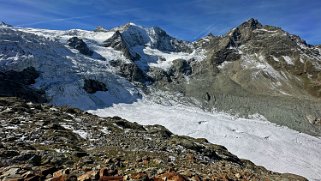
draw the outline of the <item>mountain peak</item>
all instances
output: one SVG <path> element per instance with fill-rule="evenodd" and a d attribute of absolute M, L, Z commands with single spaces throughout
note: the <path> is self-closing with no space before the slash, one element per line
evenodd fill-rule
<path fill-rule="evenodd" d="M 128 22 L 130 23 L 127 23 L 127 25 L 134 26 L 136 26 L 136 24 L 132 22 Z"/>
<path fill-rule="evenodd" d="M 142 29 L 144 28 L 140 26 L 135 24 L 136 23 L 129 22 L 128 23 L 121 25 L 112 29 L 113 30 L 117 31 L 117 30 L 121 32 L 129 29 Z"/>
<path fill-rule="evenodd" d="M 101 26 L 97 26 L 95 30 L 93 31 L 98 32 L 107 32 L 108 30 Z"/>
<path fill-rule="evenodd" d="M 132 22 L 129 22 L 124 25 L 120 27 L 123 27 L 125 29 L 131 27 L 141 27 Z"/>
<path fill-rule="evenodd" d="M 0 22 L 0 26 L 12 27 L 12 25 L 10 25 L 2 21 Z"/>
<path fill-rule="evenodd" d="M 251 18 L 250 19 L 246 21 L 239 26 L 237 27 L 240 28 L 250 28 L 252 30 L 259 28 L 262 28 L 263 26 L 257 19 Z"/>

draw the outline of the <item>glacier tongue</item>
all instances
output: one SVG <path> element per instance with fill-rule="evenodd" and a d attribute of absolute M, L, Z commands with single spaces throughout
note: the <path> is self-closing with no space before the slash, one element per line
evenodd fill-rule
<path fill-rule="evenodd" d="M 251 160 L 256 164 L 266 167 L 267 169 L 279 172 L 288 172 L 301 175 L 311 179 L 321 178 L 321 159 L 319 156 L 321 148 L 321 139 L 289 129 L 285 127 L 281 127 L 266 121 L 259 116 L 254 115 L 249 119 L 241 118 L 218 112 L 206 112 L 200 109 L 194 107 L 186 106 L 180 104 L 166 105 L 157 104 L 144 99 L 132 104 L 118 104 L 108 108 L 88 111 L 102 117 L 111 116 L 119 116 L 130 121 L 142 124 L 158 124 L 166 126 L 169 130 L 176 134 L 197 137 L 203 137 L 216 144 L 224 145 L 230 151 L 242 158 Z"/>

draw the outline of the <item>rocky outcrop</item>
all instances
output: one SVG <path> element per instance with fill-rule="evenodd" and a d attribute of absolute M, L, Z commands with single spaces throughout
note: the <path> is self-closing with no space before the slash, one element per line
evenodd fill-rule
<path fill-rule="evenodd" d="M 186 60 L 182 59 L 175 59 L 177 60 L 173 60 L 172 65 L 172 66 L 169 71 L 171 75 L 172 74 L 180 74 L 187 75 L 187 76 L 192 74 L 192 69 L 190 65 Z"/>
<path fill-rule="evenodd" d="M 16 98 L 0 98 L 0 134 L 1 138 L 0 147 L 0 179 L 5 180 L 13 179 L 20 180 L 90 180 L 181 180 L 194 180 L 265 180 L 307 180 L 302 177 L 290 174 L 282 174 L 269 171 L 262 167 L 255 165 L 249 161 L 240 159 L 229 152 L 222 146 L 211 144 L 206 140 L 174 135 L 164 127 L 157 125 L 143 126 L 136 123 L 131 123 L 118 117 L 108 118 L 101 118 L 69 107 L 54 107 L 44 104 L 31 104 Z"/>
<path fill-rule="evenodd" d="M 136 64 L 130 63 L 121 63 L 119 67 L 120 71 L 120 75 L 124 77 L 130 81 L 139 82 L 143 83 L 147 81 L 148 81 L 148 77 L 146 75 Z"/>
<path fill-rule="evenodd" d="M 90 50 L 85 42 L 81 39 L 77 37 L 73 37 L 69 39 L 67 43 L 68 43 L 69 46 L 73 48 L 78 50 L 81 54 L 89 56 L 92 56 L 94 52 Z"/>
<path fill-rule="evenodd" d="M 130 48 L 129 46 L 124 39 L 122 34 L 118 31 L 116 31 L 112 37 L 105 41 L 104 40 L 103 46 L 107 47 L 111 47 L 122 52 L 125 57 L 130 60 L 135 60 L 139 59 L 139 55 L 138 54 L 134 54 L 130 52 Z"/>
<path fill-rule="evenodd" d="M 148 73 L 148 74 L 151 78 L 153 82 L 158 82 L 156 83 L 164 82 L 166 83 L 171 81 L 170 74 L 169 76 L 168 72 L 160 68 L 155 67 L 151 67 Z"/>
<path fill-rule="evenodd" d="M 166 52 L 192 52 L 193 50 L 187 44 L 187 43 L 181 40 L 176 39 L 167 34 L 164 30 L 158 27 L 153 27 L 150 31 L 150 35 L 154 40 L 152 44 L 151 48 L 157 49 Z"/>
<path fill-rule="evenodd" d="M 108 91 L 108 90 L 105 84 L 96 80 L 90 79 L 85 79 L 84 82 L 84 87 L 83 87 L 86 92 L 90 94 L 96 93 L 98 91 Z"/>
<path fill-rule="evenodd" d="M 32 66 L 21 71 L 15 71 L 11 70 L 11 71 L 0 72 L 0 96 L 8 96 L 6 97 L 14 96 L 22 98 L 30 101 L 37 102 L 46 102 L 45 92 L 41 90 L 38 90 L 34 88 L 30 87 L 30 85 L 35 83 L 35 79 L 38 78 L 39 74 Z"/>

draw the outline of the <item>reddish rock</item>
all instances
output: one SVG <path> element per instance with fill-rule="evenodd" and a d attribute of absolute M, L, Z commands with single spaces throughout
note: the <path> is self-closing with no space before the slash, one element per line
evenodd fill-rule
<path fill-rule="evenodd" d="M 187 181 L 187 179 L 181 175 L 175 172 L 167 172 L 159 176 L 154 177 L 159 180 L 160 179 L 170 181 Z"/>
<path fill-rule="evenodd" d="M 92 178 L 97 179 L 99 178 L 98 172 L 94 171 L 90 171 L 78 177 L 78 181 L 90 181 Z"/>
<path fill-rule="evenodd" d="M 60 176 L 54 177 L 50 180 L 52 181 L 77 181 L 77 177 L 73 175 L 67 175 L 65 174 Z"/>
<path fill-rule="evenodd" d="M 67 175 L 70 174 L 70 170 L 68 169 L 61 169 L 63 170 L 59 170 L 53 173 L 53 177 L 59 177 L 63 175 Z"/>
<path fill-rule="evenodd" d="M 99 175 L 100 177 L 107 176 L 108 176 L 108 169 L 106 168 L 102 168 L 101 170 L 100 168 Z"/>
<path fill-rule="evenodd" d="M 194 155 L 192 154 L 187 154 L 186 159 L 187 159 L 189 163 L 195 163 L 196 161 L 196 159 Z"/>
<path fill-rule="evenodd" d="M 61 175 L 59 176 L 55 176 L 50 180 L 53 181 L 66 181 L 66 176 L 65 175 Z"/>
<path fill-rule="evenodd" d="M 123 176 L 103 176 L 101 177 L 100 177 L 99 181 L 123 181 Z"/>
<path fill-rule="evenodd" d="M 138 172 L 140 173 L 135 173 L 131 174 L 131 179 L 138 180 L 145 180 L 143 181 L 149 180 L 148 174 L 144 172 Z"/>
<path fill-rule="evenodd" d="M 193 181 L 201 181 L 201 178 L 200 177 L 196 175 L 197 176 L 194 176 L 190 179 Z"/>

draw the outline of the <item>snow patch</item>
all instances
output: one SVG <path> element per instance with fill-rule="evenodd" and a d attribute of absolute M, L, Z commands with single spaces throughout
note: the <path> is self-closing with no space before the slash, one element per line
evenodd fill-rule
<path fill-rule="evenodd" d="M 264 31 L 265 32 L 272 33 L 276 33 L 279 31 L 275 30 L 269 30 L 262 28 L 261 29 L 257 29 L 253 31 L 255 32 Z"/>
<path fill-rule="evenodd" d="M 241 60 L 242 61 L 241 64 L 244 69 L 255 69 L 261 71 L 262 71 L 268 75 L 278 80 L 280 80 L 284 79 L 281 74 L 272 67 L 267 61 L 263 55 L 253 54 L 255 55 L 242 55 Z M 254 72 L 254 75 L 256 75 L 261 72 Z"/>
<path fill-rule="evenodd" d="M 103 127 L 101 130 L 101 132 L 107 135 L 111 133 L 108 129 L 107 127 Z"/>
<path fill-rule="evenodd" d="M 205 59 L 205 52 L 202 50 L 195 50 L 191 53 L 181 52 L 163 52 L 156 49 L 152 49 L 149 47 L 147 47 L 143 49 L 144 54 L 155 57 L 156 55 L 156 61 L 152 62 L 150 61 L 150 57 L 142 57 L 140 61 L 145 62 L 146 62 L 148 66 L 154 67 L 158 67 L 167 70 L 171 67 L 172 63 L 173 60 L 178 59 L 182 59 L 187 60 L 194 59 L 194 61 L 200 61 L 204 59 Z"/>
<path fill-rule="evenodd" d="M 290 65 L 294 65 L 294 63 L 292 59 L 290 58 L 292 57 L 286 56 L 282 56 L 286 63 Z"/>
<path fill-rule="evenodd" d="M 88 138 L 88 133 L 86 131 L 82 130 L 74 130 L 71 132 L 78 134 L 81 138 L 86 139 Z"/>
<path fill-rule="evenodd" d="M 280 62 L 280 60 L 274 56 L 271 57 L 275 60 L 273 61 Z"/>

